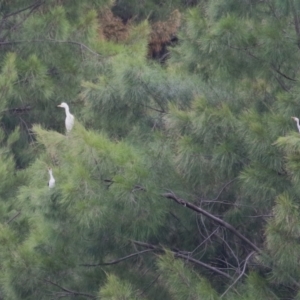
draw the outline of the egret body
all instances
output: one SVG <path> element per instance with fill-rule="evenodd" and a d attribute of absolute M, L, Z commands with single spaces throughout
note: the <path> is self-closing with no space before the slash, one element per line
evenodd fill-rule
<path fill-rule="evenodd" d="M 52 168 L 48 168 L 48 170 L 50 178 L 48 184 L 49 188 L 53 188 L 55 185 L 55 178 L 53 177 Z"/>
<path fill-rule="evenodd" d="M 74 125 L 74 116 L 70 113 L 68 104 L 64 102 L 57 106 L 65 109 L 66 116 L 65 123 L 65 124 L 67 132 L 70 132 L 72 129 Z"/>
<path fill-rule="evenodd" d="M 290 117 L 296 122 L 299 133 L 300 133 L 300 129 L 299 118 L 295 117 Z"/>

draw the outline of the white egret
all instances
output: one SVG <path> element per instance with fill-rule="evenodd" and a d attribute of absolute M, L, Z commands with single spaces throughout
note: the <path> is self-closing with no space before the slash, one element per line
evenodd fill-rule
<path fill-rule="evenodd" d="M 300 129 L 299 118 L 295 117 L 291 117 L 295 122 L 296 120 L 297 127 L 300 134 Z"/>
<path fill-rule="evenodd" d="M 48 170 L 50 178 L 48 184 L 49 188 L 53 188 L 55 185 L 55 178 L 53 177 L 52 168 L 48 168 Z"/>
<path fill-rule="evenodd" d="M 57 106 L 65 109 L 66 116 L 65 123 L 65 124 L 67 132 L 70 132 L 72 130 L 74 123 L 74 116 L 70 113 L 68 104 L 64 102 Z"/>

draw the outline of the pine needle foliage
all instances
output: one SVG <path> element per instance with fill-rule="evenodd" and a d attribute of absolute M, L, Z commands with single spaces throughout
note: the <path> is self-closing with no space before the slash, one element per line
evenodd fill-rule
<path fill-rule="evenodd" d="M 170 252 L 158 259 L 158 267 L 160 271 L 163 275 L 161 280 L 164 281 L 166 280 L 168 285 L 173 299 L 205 299 L 214 300 L 219 299 L 217 294 L 206 280 L 197 275 L 193 270 L 189 270 L 189 268 L 185 267 L 182 261 L 175 260 L 174 256 Z"/>
<path fill-rule="evenodd" d="M 299 171 L 299 135 L 295 121 L 290 117 L 299 117 L 299 7 L 295 1 L 247 1 L 242 5 L 235 1 L 204 1 L 192 8 L 198 1 L 159 3 L 153 0 L 142 6 L 134 1 L 127 2 L 95 1 L 1 2 L 0 30 L 0 91 L 1 95 L 0 166 L 0 297 L 7 299 L 57 299 L 61 298 L 98 299 L 293 299 L 299 294 Z M 75 119 L 74 129 L 65 135 L 65 113 L 56 106 L 62 102 L 67 102 Z M 162 63 L 149 59 L 149 43 L 153 52 L 170 51 Z M 48 168 L 52 168 L 56 186 L 48 188 Z M 179 39 L 179 43 L 166 50 L 173 39 Z"/>
<path fill-rule="evenodd" d="M 124 283 L 117 278 L 117 277 L 113 275 L 109 275 L 107 279 L 107 282 L 105 286 L 101 288 L 100 292 L 99 293 L 99 299 L 124 300 L 128 300 L 139 299 L 134 296 L 134 292 L 132 288 L 128 283 Z M 142 299 L 144 298 L 139 298 Z"/>

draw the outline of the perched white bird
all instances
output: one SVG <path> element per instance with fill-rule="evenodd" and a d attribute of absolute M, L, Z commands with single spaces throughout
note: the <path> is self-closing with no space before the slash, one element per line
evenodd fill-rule
<path fill-rule="evenodd" d="M 48 170 L 50 178 L 48 184 L 49 188 L 53 188 L 55 185 L 55 178 L 53 177 L 52 168 L 48 168 Z"/>
<path fill-rule="evenodd" d="M 57 107 L 61 107 L 65 109 L 66 116 L 65 123 L 66 128 L 67 132 L 70 132 L 72 130 L 74 123 L 74 116 L 70 113 L 68 104 L 64 102 L 63 102 Z"/>
<path fill-rule="evenodd" d="M 299 119 L 296 117 L 291 117 L 295 122 L 296 120 L 297 127 L 300 134 L 300 128 Z"/>

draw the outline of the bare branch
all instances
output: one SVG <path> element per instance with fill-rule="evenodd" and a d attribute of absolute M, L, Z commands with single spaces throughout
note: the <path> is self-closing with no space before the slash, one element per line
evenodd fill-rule
<path fill-rule="evenodd" d="M 149 249 L 141 251 L 134 253 L 133 253 L 129 255 L 116 260 L 111 261 L 106 263 L 90 264 L 80 264 L 80 266 L 94 267 L 98 266 L 113 265 L 128 259 L 141 254 L 149 252 L 153 252 L 155 250 L 153 249 Z"/>
<path fill-rule="evenodd" d="M 255 252 L 256 251 L 254 251 L 250 253 L 247 257 L 245 261 L 243 269 L 241 273 L 236 279 L 226 290 L 220 297 L 220 298 L 224 298 L 223 297 L 237 282 L 245 273 L 246 268 L 248 261 L 250 258 Z"/>
<path fill-rule="evenodd" d="M 175 257 L 177 257 L 185 259 L 194 263 L 198 265 L 206 268 L 210 270 L 223 276 L 224 276 L 229 279 L 234 279 L 229 275 L 221 271 L 217 268 L 211 266 L 207 264 L 193 258 L 186 255 L 184 255 L 180 253 L 173 252 Z"/>
<path fill-rule="evenodd" d="M 222 187 L 220 191 L 216 197 L 217 198 L 215 198 L 211 201 L 217 201 L 220 196 L 226 187 L 236 180 L 238 179 L 236 178 L 233 179 L 228 182 Z"/>
<path fill-rule="evenodd" d="M 55 286 L 68 293 L 69 294 L 73 295 L 74 296 L 84 296 L 92 299 L 96 299 L 97 297 L 87 293 L 84 293 L 71 290 L 68 289 L 63 287 L 52 281 L 47 279 L 44 279 L 45 282 L 50 283 L 50 284 Z"/>
<path fill-rule="evenodd" d="M 26 112 L 31 110 L 33 108 L 29 105 L 26 105 L 26 106 L 14 108 L 8 109 L 6 109 L 2 111 L 0 111 L 0 114 L 8 112 L 15 113 L 17 114 Z"/>
<path fill-rule="evenodd" d="M 258 252 L 262 252 L 259 248 L 243 235 L 235 228 L 230 224 L 219 218 L 213 215 L 207 211 L 195 205 L 176 196 L 175 194 L 171 193 L 165 193 L 161 195 L 167 199 L 171 199 L 177 203 L 182 205 L 192 210 L 205 216 L 221 225 L 229 230 L 249 245 L 253 249 Z"/>
<path fill-rule="evenodd" d="M 161 274 L 157 275 L 159 276 L 155 276 L 157 277 L 151 282 L 150 283 L 147 287 L 146 285 L 146 289 L 145 287 L 142 292 L 140 294 L 141 297 L 153 284 L 157 281 Z"/>
<path fill-rule="evenodd" d="M 240 272 L 240 263 L 232 248 L 231 248 L 225 239 L 218 235 L 217 235 L 225 244 L 229 249 L 235 259 L 236 260 L 239 272 Z"/>
<path fill-rule="evenodd" d="M 19 212 L 8 220 L 6 223 L 7 224 L 9 224 L 11 222 L 21 214 L 21 211 Z"/>
<path fill-rule="evenodd" d="M 174 255 L 174 257 L 180 258 L 191 262 L 205 268 L 210 270 L 229 279 L 233 279 L 231 276 L 224 272 L 219 270 L 219 269 L 202 262 L 191 257 L 187 255 L 182 254 L 181 252 L 177 252 L 170 250 Z M 166 252 L 165 251 L 163 248 L 150 244 L 143 242 L 132 240 L 133 243 L 137 245 L 162 252 Z"/>
<path fill-rule="evenodd" d="M 31 15 L 34 10 L 43 4 L 44 4 L 44 2 L 38 1 L 37 2 L 30 6 L 24 9 L 18 11 L 14 13 L 12 13 L 8 15 L 3 17 L 0 27 L 1 29 L 5 19 L 6 18 L 19 13 L 28 9 L 30 9 L 30 10 L 27 15 L 26 15 L 24 19 L 23 19 L 18 23 L 16 24 L 6 32 L 6 34 L 2 37 L 1 38 L 2 42 L 9 34 L 11 30 L 12 31 L 16 29 L 19 26 Z"/>
<path fill-rule="evenodd" d="M 169 214 L 180 223 L 183 228 L 188 232 L 190 231 L 182 222 L 175 214 L 170 211 L 169 210 Z"/>
<path fill-rule="evenodd" d="M 211 238 L 211 236 L 212 236 L 218 231 L 219 227 L 219 225 L 209 236 L 205 238 L 205 240 L 200 243 L 191 253 L 193 254 L 197 249 L 205 243 L 207 243 L 205 242 Z"/>
<path fill-rule="evenodd" d="M 294 81 L 298 81 L 297 80 L 290 77 L 281 72 L 280 70 L 273 65 L 271 65 L 271 69 L 272 69 L 276 72 L 282 76 L 287 79 L 296 82 Z"/>
<path fill-rule="evenodd" d="M 0 45 L 8 45 L 22 43 L 41 43 L 46 42 L 57 43 L 61 43 L 72 44 L 80 46 L 80 47 L 84 48 L 93 54 L 100 57 L 104 57 L 98 53 L 94 51 L 84 44 L 76 41 L 67 41 L 51 39 L 36 39 L 34 40 L 27 40 L 29 41 L 24 40 L 14 41 L 0 42 Z"/>
<path fill-rule="evenodd" d="M 234 206 L 239 207 L 249 207 L 253 208 L 252 206 L 248 205 L 233 203 L 223 201 L 207 200 L 201 200 L 201 204 L 205 203 L 209 204 L 210 203 L 219 203 L 221 204 Z"/>
<path fill-rule="evenodd" d="M 32 137 L 32 133 L 31 135 L 32 132 L 29 128 L 27 124 L 21 117 L 22 116 L 18 116 L 22 123 L 24 124 L 28 134 L 31 140 L 31 142 L 34 142 L 34 139 Z"/>
<path fill-rule="evenodd" d="M 43 4 L 45 2 L 41 2 L 40 0 L 38 1 L 37 1 L 31 5 L 29 6 L 14 12 L 10 13 L 6 15 L 4 15 L 2 19 L 5 19 L 12 16 L 20 13 L 26 10 L 33 8 L 35 8 Z"/>
<path fill-rule="evenodd" d="M 272 64 L 270 64 L 270 68 L 274 71 L 278 73 L 278 74 L 291 81 L 292 81 L 296 82 L 297 80 L 288 76 L 283 73 L 277 68 Z M 262 60 L 254 55 L 248 51 L 246 51 L 247 54 L 252 57 L 256 59 L 257 60 L 262 61 Z"/>
<path fill-rule="evenodd" d="M 143 105 L 147 108 L 161 113 L 166 114 L 166 111 L 157 109 L 149 106 L 147 105 Z"/>
<path fill-rule="evenodd" d="M 148 86 L 146 82 L 144 81 L 139 77 L 137 79 L 143 87 L 152 97 L 155 103 L 160 107 L 160 111 L 164 113 L 166 113 L 166 111 L 163 106 L 163 104 L 158 101 L 162 98 L 158 95 L 158 93 L 157 92 L 153 92 Z"/>
<path fill-rule="evenodd" d="M 289 90 L 281 79 L 276 76 L 275 77 L 275 78 L 284 91 L 289 92 Z"/>

